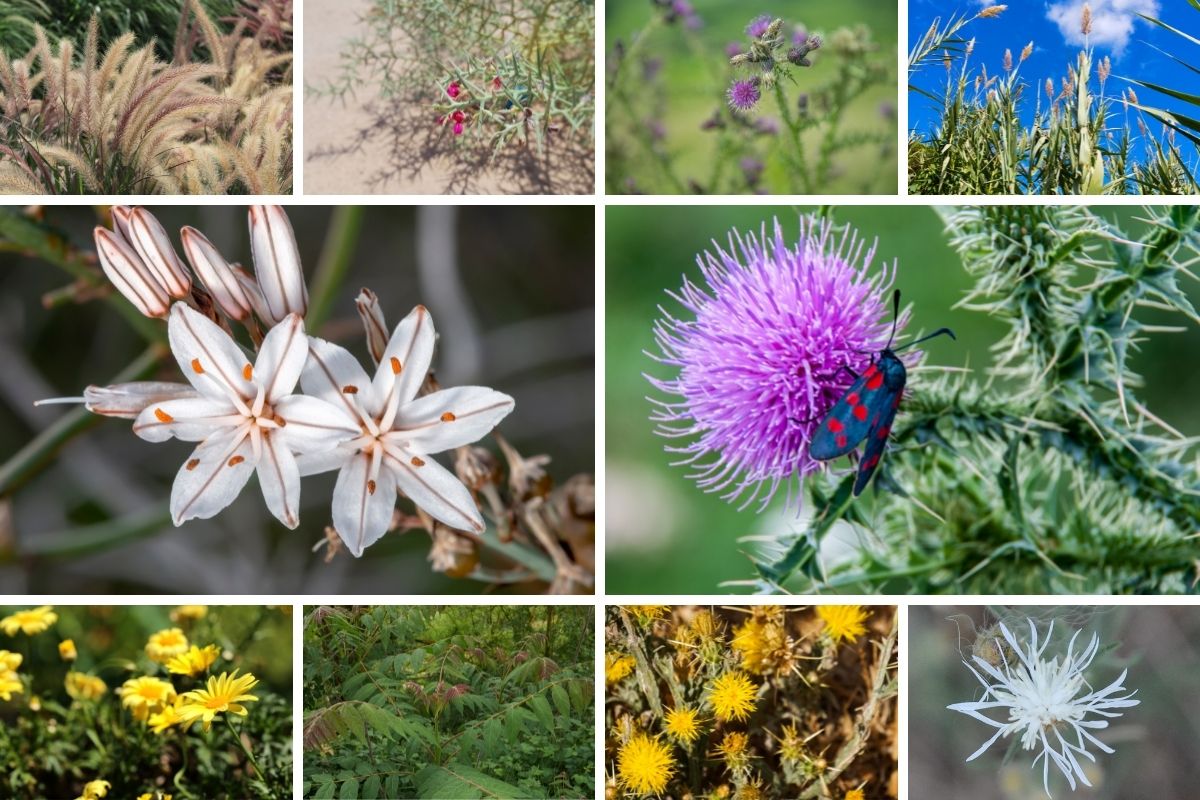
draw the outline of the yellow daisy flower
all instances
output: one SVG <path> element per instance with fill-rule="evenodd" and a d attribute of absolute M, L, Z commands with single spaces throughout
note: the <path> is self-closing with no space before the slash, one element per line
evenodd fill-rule
<path fill-rule="evenodd" d="M 167 670 L 171 673 L 193 676 L 203 673 L 213 664 L 220 654 L 220 648 L 216 645 L 208 645 L 203 648 L 192 645 L 187 652 L 170 658 L 166 663 Z"/>
<path fill-rule="evenodd" d="M 150 714 L 146 722 L 153 732 L 160 735 L 170 728 L 183 722 L 179 711 L 183 703 L 182 696 L 176 696 L 173 702 L 162 706 L 158 712 Z"/>
<path fill-rule="evenodd" d="M 605 653 L 605 674 L 606 684 L 611 686 L 618 683 L 634 671 L 636 664 L 634 657 L 613 653 Z"/>
<path fill-rule="evenodd" d="M 85 784 L 82 795 L 75 800 L 99 800 L 106 797 L 111 786 L 109 782 L 102 780 L 94 780 Z"/>
<path fill-rule="evenodd" d="M 182 605 L 173 609 L 170 613 L 170 619 L 174 622 L 178 623 L 182 621 L 194 621 L 202 619 L 207 615 L 208 606 L 204 605 Z"/>
<path fill-rule="evenodd" d="M 159 631 L 151 635 L 145 647 L 146 654 L 153 660 L 163 664 L 173 657 L 187 652 L 189 648 L 188 640 L 180 628 L 172 628 Z"/>
<path fill-rule="evenodd" d="M 757 688 L 742 672 L 731 672 L 719 676 L 713 683 L 710 690 L 709 701 L 718 720 L 724 721 L 733 720 L 744 721 L 755 708 Z"/>
<path fill-rule="evenodd" d="M 67 673 L 65 681 L 65 688 L 69 696 L 76 700 L 94 700 L 106 693 L 107 687 L 102 679 L 88 674 L 72 671 Z"/>
<path fill-rule="evenodd" d="M 7 701 L 11 701 L 13 693 L 23 693 L 23 684 L 15 671 L 8 671 L 0 672 L 0 699 Z"/>
<path fill-rule="evenodd" d="M 12 652 L 5 650 L 0 650 L 0 672 L 14 671 L 19 668 L 23 660 L 23 654 Z"/>
<path fill-rule="evenodd" d="M 825 630 L 835 643 L 846 641 L 853 642 L 867 631 L 863 623 L 869 615 L 869 611 L 864 611 L 861 605 L 818 605 L 816 609 L 817 615 L 825 623 Z"/>
<path fill-rule="evenodd" d="M 173 701 L 176 695 L 173 685 L 167 681 L 155 677 L 144 676 L 129 679 L 116 691 L 121 697 L 123 706 L 129 708 L 135 719 L 145 722 L 150 714 L 156 712 Z"/>
<path fill-rule="evenodd" d="M 248 673 L 239 678 L 236 670 L 232 673 L 223 672 L 220 676 L 208 678 L 206 688 L 185 693 L 179 713 L 185 724 L 201 720 L 206 731 L 210 729 L 212 721 L 217 714 L 228 713 L 245 716 L 249 713 L 241 703 L 245 701 L 258 701 L 257 697 L 246 693 L 259 682 L 252 674 Z"/>
<path fill-rule="evenodd" d="M 52 610 L 52 606 L 47 605 L 32 609 L 19 611 L 0 620 L 0 627 L 7 636 L 15 636 L 18 630 L 27 635 L 34 635 L 45 631 L 57 621 L 58 617 Z"/>
<path fill-rule="evenodd" d="M 74 642 L 70 638 L 59 642 L 58 648 L 61 658 L 66 661 L 74 661 L 77 657 L 77 651 Z"/>
<path fill-rule="evenodd" d="M 619 749 L 617 760 L 618 764 L 618 779 L 621 784 L 639 795 L 658 795 L 664 792 L 669 780 L 676 771 L 676 766 L 669 747 L 643 733 L 635 733 L 626 744 Z"/>

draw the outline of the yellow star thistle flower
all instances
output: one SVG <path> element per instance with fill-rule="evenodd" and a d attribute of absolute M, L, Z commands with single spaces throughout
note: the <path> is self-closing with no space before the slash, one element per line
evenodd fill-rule
<path fill-rule="evenodd" d="M 843 800 L 865 800 L 865 796 L 864 791 L 860 788 L 852 790 L 845 793 Z"/>
<path fill-rule="evenodd" d="M 746 733 L 739 731 L 731 731 L 726 734 L 718 746 L 718 753 L 730 771 L 735 773 L 744 771 L 749 768 L 750 754 L 748 750 L 749 741 Z"/>
<path fill-rule="evenodd" d="M 245 716 L 249 713 L 241 703 L 245 701 L 258 701 L 257 697 L 246 693 L 259 682 L 252 674 L 248 673 L 239 678 L 236 670 L 232 673 L 223 672 L 220 676 L 208 678 L 206 688 L 185 693 L 179 712 L 183 722 L 190 723 L 201 720 L 206 731 L 210 729 L 212 721 L 217 714 L 228 713 Z"/>
<path fill-rule="evenodd" d="M 154 733 L 160 735 L 170 728 L 184 721 L 179 712 L 184 700 L 180 696 L 176 696 L 173 703 L 164 706 L 156 713 L 151 714 L 146 721 L 148 725 Z"/>
<path fill-rule="evenodd" d="M 618 683 L 634 671 L 636 664 L 635 660 L 630 656 L 613 653 L 606 653 L 605 660 L 605 674 L 606 684 L 611 686 Z"/>
<path fill-rule="evenodd" d="M 182 621 L 193 621 L 203 619 L 207 614 L 208 607 L 205 605 L 182 605 L 173 609 L 170 613 L 170 617 L 172 621 L 178 623 Z"/>
<path fill-rule="evenodd" d="M 22 610 L 0 620 L 0 627 L 7 636 L 15 636 L 18 630 L 27 635 L 33 635 L 44 632 L 57 621 L 58 617 L 52 610 L 52 606 L 46 605 L 34 609 Z"/>
<path fill-rule="evenodd" d="M 870 612 L 864 611 L 860 605 L 821 605 L 816 607 L 817 616 L 825 623 L 825 630 L 835 643 L 846 641 L 854 642 L 858 637 L 866 633 L 866 628 L 863 624 Z"/>
<path fill-rule="evenodd" d="M 744 721 L 754 709 L 757 688 L 742 672 L 730 672 L 718 677 L 712 684 L 708 700 L 714 711 L 717 719 L 722 721 L 735 720 Z"/>
<path fill-rule="evenodd" d="M 155 677 L 142 676 L 127 680 L 116 692 L 121 696 L 123 706 L 129 709 L 137 721 L 146 721 L 150 714 L 157 712 L 174 700 L 176 693 L 173 685 L 167 681 Z"/>
<path fill-rule="evenodd" d="M 75 800 L 98 800 L 107 796 L 108 790 L 112 787 L 108 781 L 100 780 L 94 780 L 86 783 L 83 789 L 83 794 Z"/>
<path fill-rule="evenodd" d="M 676 771 L 676 766 L 669 747 L 661 743 L 657 738 L 653 738 L 643 733 L 635 733 L 626 744 L 621 747 L 618 753 L 618 781 L 638 795 L 658 795 L 663 793 L 670 779 Z"/>
<path fill-rule="evenodd" d="M 7 701 L 11 701 L 13 693 L 23 693 L 24 688 L 18 674 L 14 671 L 5 671 L 0 673 L 0 699 Z"/>
<path fill-rule="evenodd" d="M 153 660 L 159 663 L 165 663 L 173 657 L 187 652 L 189 648 L 188 640 L 180 628 L 172 628 L 159 631 L 151 635 L 145 648 L 146 654 Z"/>
<path fill-rule="evenodd" d="M 738 788 L 734 795 L 734 800 L 764 800 L 766 796 L 763 790 L 761 779 L 757 778 L 745 784 Z"/>
<path fill-rule="evenodd" d="M 75 700 L 81 700 L 88 701 L 98 699 L 107 692 L 107 687 L 102 679 L 88 674 L 72 671 L 67 673 L 65 680 L 65 689 L 69 696 Z"/>
<path fill-rule="evenodd" d="M 216 645 L 208 645 L 202 649 L 193 644 L 187 652 L 170 658 L 166 663 L 167 670 L 171 673 L 195 676 L 204 672 L 213 664 L 220 654 L 220 648 Z"/>
<path fill-rule="evenodd" d="M 23 655 L 5 650 L 0 650 L 0 672 L 14 671 L 19 668 L 23 660 Z"/>
<path fill-rule="evenodd" d="M 632 605 L 624 607 L 636 620 L 640 624 L 644 626 L 650 625 L 654 620 L 669 616 L 672 607 L 665 605 Z"/>
<path fill-rule="evenodd" d="M 668 735 L 683 744 L 690 744 L 696 740 L 701 732 L 697 713 L 694 709 L 682 708 L 677 708 L 666 712 L 664 728 Z"/>
<path fill-rule="evenodd" d="M 77 651 L 74 643 L 72 639 L 67 639 L 60 642 L 58 646 L 59 653 L 61 658 L 66 661 L 74 661 L 77 657 Z"/>

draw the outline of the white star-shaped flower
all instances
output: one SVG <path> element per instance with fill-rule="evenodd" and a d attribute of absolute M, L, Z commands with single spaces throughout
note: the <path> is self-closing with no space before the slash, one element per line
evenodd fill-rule
<path fill-rule="evenodd" d="M 1108 728 L 1108 719 L 1123 716 L 1116 710 L 1140 704 L 1123 685 L 1127 672 L 1103 689 L 1093 692 L 1083 673 L 1098 652 L 1099 640 L 1096 633 L 1082 653 L 1076 653 L 1073 648 L 1080 631 L 1072 635 L 1065 658 L 1043 659 L 1053 633 L 1053 622 L 1040 649 L 1036 625 L 1029 619 L 1030 640 L 1024 648 L 1002 622 L 999 627 L 1007 646 L 998 641 L 996 649 L 1000 663 L 994 665 L 976 655 L 971 658 L 987 678 L 968 663 L 964 662 L 985 689 L 980 701 L 951 704 L 948 708 L 968 715 L 996 729 L 996 733 L 966 760 L 970 761 L 981 755 L 998 739 L 1020 732 L 1022 747 L 1028 751 L 1041 747 L 1041 753 L 1034 758 L 1033 765 L 1042 760 L 1045 791 L 1049 797 L 1049 769 L 1051 762 L 1065 776 L 1072 790 L 1076 789 L 1076 778 L 1084 785 L 1091 786 L 1076 756 L 1082 756 L 1094 762 L 1096 758 L 1086 749 L 1090 743 L 1109 755 L 1115 751 L 1089 732 Z M 992 719 L 982 711 L 1007 711 L 1007 719 Z M 1008 663 L 1009 647 L 1016 656 L 1016 663 Z M 1064 734 L 1073 734 L 1075 741 L 1070 741 Z"/>
<path fill-rule="evenodd" d="M 289 528 L 297 527 L 301 477 L 294 454 L 326 452 L 359 432 L 358 422 L 339 405 L 293 393 L 308 356 L 308 341 L 300 315 L 288 314 L 266 334 L 253 366 L 233 339 L 217 325 L 181 302 L 171 307 L 168 328 L 171 350 L 198 396 L 154 402 L 143 409 L 132 425 L 136 435 L 157 443 L 171 437 L 200 443 L 179 471 L 172 487 L 171 511 L 176 526 L 192 518 L 210 518 L 232 503 L 255 471 L 269 511 Z"/>
<path fill-rule="evenodd" d="M 417 306 L 395 329 L 382 354 L 373 381 L 348 351 L 325 340 L 309 337 L 309 359 L 300 380 L 305 393 L 339 406 L 357 420 L 356 437 L 339 445 L 334 451 L 303 456 L 299 460 L 302 475 L 340 469 L 333 499 L 332 515 L 334 526 L 352 554 L 358 556 L 387 531 L 392 518 L 398 489 L 434 518 L 455 529 L 480 532 L 485 525 L 470 491 L 453 473 L 428 456 L 478 441 L 515 407 L 512 397 L 488 388 L 471 386 L 446 389 L 416 397 L 432 361 L 435 339 L 433 320 L 425 307 Z"/>

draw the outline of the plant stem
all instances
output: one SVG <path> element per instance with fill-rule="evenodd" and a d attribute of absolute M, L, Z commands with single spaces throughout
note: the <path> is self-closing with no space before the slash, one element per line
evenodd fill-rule
<path fill-rule="evenodd" d="M 0 497 L 9 495 L 20 485 L 51 459 L 54 453 L 73 438 L 98 422 L 99 418 L 80 406 L 66 414 L 44 430 L 0 467 Z M 115 378 L 114 383 L 139 379 L 151 374 L 157 363 L 167 352 L 163 345 L 155 344 L 148 348 Z M 0 221 L 4 213 L 0 212 Z"/>
<path fill-rule="evenodd" d="M 535 574 L 541 581 L 552 582 L 557 574 L 556 567 L 550 559 L 540 551 L 516 541 L 502 542 L 494 528 L 490 527 L 476 537 L 481 546 L 485 547 L 525 567 Z"/>
<path fill-rule="evenodd" d="M 364 208 L 360 206 L 341 206 L 334 209 L 325 241 L 312 282 L 312 289 L 306 321 L 309 330 L 316 331 L 329 316 L 336 294 L 343 284 L 350 263 L 356 251 L 364 215 Z"/>
<path fill-rule="evenodd" d="M 812 194 L 811 180 L 808 171 L 804 148 L 801 138 L 800 126 L 793 116 L 779 81 L 775 81 L 774 90 L 775 97 L 782 117 L 788 129 L 795 151 L 795 163 L 801 182 L 804 194 Z"/>
<path fill-rule="evenodd" d="M 233 726 L 229 714 L 224 714 L 223 717 L 225 722 L 231 733 L 257 775 L 260 779 L 264 777 L 264 773 L 256 761 L 251 751 L 242 739 L 239 733 Z"/>

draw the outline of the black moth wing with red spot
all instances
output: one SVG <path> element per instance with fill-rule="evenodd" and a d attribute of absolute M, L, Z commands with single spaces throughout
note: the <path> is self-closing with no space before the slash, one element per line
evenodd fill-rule
<path fill-rule="evenodd" d="M 881 413 L 874 411 L 869 419 L 870 427 L 863 456 L 859 464 L 858 471 L 853 490 L 853 495 L 858 496 L 868 484 L 882 457 L 898 408 L 903 389 L 893 393 L 893 398 Z"/>
<path fill-rule="evenodd" d="M 888 427 L 895 415 L 896 399 L 903 390 L 903 376 L 898 390 L 891 389 L 894 380 L 888 380 L 889 365 L 882 358 L 879 365 L 873 364 L 859 376 L 821 422 L 811 440 L 809 451 L 811 457 L 818 460 L 830 460 L 847 454 L 872 433 L 874 420 L 876 426 L 886 415 Z M 903 369 L 903 364 L 892 355 L 893 360 Z"/>

